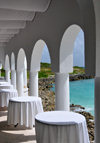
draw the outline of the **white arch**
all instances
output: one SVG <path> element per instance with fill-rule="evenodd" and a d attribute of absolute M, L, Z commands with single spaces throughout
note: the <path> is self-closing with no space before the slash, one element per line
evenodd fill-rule
<path fill-rule="evenodd" d="M 73 71 L 73 53 L 74 43 L 78 34 L 79 33 L 81 29 L 80 26 L 73 24 L 75 25 L 72 25 L 69 27 L 68 28 L 65 32 L 62 38 L 60 48 L 60 72 L 63 73 L 69 73 Z"/>
<path fill-rule="evenodd" d="M 13 52 L 12 51 L 11 58 L 11 70 L 15 70 L 15 56 Z"/>
<path fill-rule="evenodd" d="M 13 52 L 12 51 L 11 58 L 11 83 L 16 90 L 16 76 L 15 63 L 15 56 Z"/>
<path fill-rule="evenodd" d="M 38 98 L 38 71 L 40 71 L 40 63 L 42 55 L 43 48 L 45 47 L 46 43 L 42 40 L 38 40 L 35 45 L 33 51 L 31 58 L 30 74 L 30 96 L 37 96 Z"/>
<path fill-rule="evenodd" d="M 31 60 L 31 64 L 30 71 L 40 71 L 40 63 L 42 55 L 42 53 L 43 49 L 46 44 L 43 40 L 38 40 L 35 45 L 33 50 Z"/>
<path fill-rule="evenodd" d="M 27 85 L 27 62 L 25 53 L 23 49 L 21 48 L 19 51 L 17 59 L 17 86 L 18 94 L 19 96 L 23 96 L 24 94 L 24 86 L 26 89 Z"/>
<path fill-rule="evenodd" d="M 10 66 L 9 57 L 10 56 L 6 55 L 5 60 L 5 68 L 4 66 L 5 71 L 5 75 L 6 81 L 10 83 Z"/>
<path fill-rule="evenodd" d="M 4 69 L 6 70 L 10 70 L 10 66 L 9 57 L 7 54 L 5 57 L 5 64 Z"/>
<path fill-rule="evenodd" d="M 74 42 L 76 38 L 76 37 L 80 31 L 82 29 L 77 25 L 71 25 L 65 32 L 62 38 L 60 48 L 60 69 L 59 73 L 56 73 L 55 76 L 55 95 L 56 99 L 55 100 L 56 106 L 56 110 L 65 110 L 69 111 L 70 107 L 70 103 L 69 86 L 69 73 L 73 71 L 73 54 Z"/>
<path fill-rule="evenodd" d="M 22 70 L 27 69 L 27 62 L 25 53 L 23 49 L 21 48 L 19 51 L 17 59 L 17 71 L 24 71 Z"/>
<path fill-rule="evenodd" d="M 27 60 L 25 55 L 24 62 L 24 69 L 27 69 Z"/>

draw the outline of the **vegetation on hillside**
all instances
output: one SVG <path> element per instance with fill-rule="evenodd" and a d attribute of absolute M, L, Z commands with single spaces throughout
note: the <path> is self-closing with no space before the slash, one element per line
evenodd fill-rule
<path fill-rule="evenodd" d="M 51 70 L 51 64 L 47 63 L 41 63 L 41 69 L 39 73 L 39 78 L 44 78 L 42 77 L 46 78 L 54 75 L 54 74 Z"/>
<path fill-rule="evenodd" d="M 2 67 L 1 72 L 1 77 L 4 77 L 5 75 L 5 71 Z"/>
<path fill-rule="evenodd" d="M 51 64 L 47 63 L 41 63 L 41 69 L 39 73 L 39 78 L 41 78 L 46 77 L 44 78 L 51 76 L 55 75 L 54 74 L 51 70 Z M 75 66 L 74 68 L 73 66 L 73 72 L 69 74 L 84 74 L 85 73 L 85 69 L 82 67 Z"/>
<path fill-rule="evenodd" d="M 73 68 L 73 72 L 69 74 L 84 74 L 85 73 L 85 69 L 82 67 L 74 66 Z"/>
<path fill-rule="evenodd" d="M 41 63 L 41 69 L 39 73 L 39 78 L 46 78 L 52 76 L 54 76 L 54 74 L 51 70 L 51 64 L 47 63 Z M 85 73 L 85 69 L 82 67 L 75 66 L 74 68 L 73 66 L 73 73 L 69 73 L 72 74 L 84 74 Z M 4 69 L 1 69 L 1 76 L 5 76 L 5 72 Z M 27 77 L 29 80 L 29 70 L 27 73 Z"/>

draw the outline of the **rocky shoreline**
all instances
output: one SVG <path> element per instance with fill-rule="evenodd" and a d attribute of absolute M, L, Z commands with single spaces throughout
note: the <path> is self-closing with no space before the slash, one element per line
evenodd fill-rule
<path fill-rule="evenodd" d="M 90 76 L 85 74 L 73 74 L 75 75 L 71 74 L 69 76 L 70 81 L 73 81 L 86 79 L 90 79 L 94 78 L 94 76 Z"/>
<path fill-rule="evenodd" d="M 72 81 L 81 80 L 86 79 L 90 79 L 94 78 L 94 76 L 90 76 L 85 74 L 70 74 L 69 76 L 69 80 Z M 54 83 L 55 82 L 55 78 L 56 77 L 52 76 L 48 78 L 40 78 L 39 81 L 46 82 Z"/>
<path fill-rule="evenodd" d="M 51 78 L 47 78 L 39 79 L 39 96 L 41 97 L 43 105 L 44 111 L 50 111 L 54 110 L 55 106 L 55 93 L 49 89 L 51 88 L 53 83 L 55 82 L 54 77 L 49 77 Z M 94 118 L 90 113 L 85 111 L 85 108 L 79 105 L 75 105 L 74 104 L 70 105 L 70 110 L 76 112 L 77 112 L 85 116 L 87 123 L 88 130 L 89 134 L 89 136 L 91 143 L 92 143 L 93 140 L 94 142 Z M 85 74 L 83 77 L 80 75 L 75 76 L 77 75 L 74 76 L 71 76 L 70 80 L 73 81 L 76 79 L 79 80 L 82 79 L 89 79 L 92 77 L 88 76 L 87 78 Z M 73 79 L 74 77 L 75 79 Z"/>

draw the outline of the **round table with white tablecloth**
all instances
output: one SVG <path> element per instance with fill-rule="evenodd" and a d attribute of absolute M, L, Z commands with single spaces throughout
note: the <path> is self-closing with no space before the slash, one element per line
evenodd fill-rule
<path fill-rule="evenodd" d="M 6 107 L 4 106 L 8 107 L 9 102 L 9 98 L 10 99 L 13 97 L 17 97 L 18 95 L 17 90 L 13 89 L 4 89 L 0 90 L 0 107 Z"/>
<path fill-rule="evenodd" d="M 13 89 L 13 85 L 6 83 L 8 84 L 4 84 L 0 85 L 0 90 L 3 89 Z"/>
<path fill-rule="evenodd" d="M 37 143 L 90 143 L 87 129 L 86 121 L 84 116 L 77 113 L 64 111 L 52 111 L 50 112 L 46 112 L 37 114 L 35 118 L 35 122 L 36 136 Z"/>
<path fill-rule="evenodd" d="M 0 85 L 9 85 L 9 83 L 5 81 L 0 81 Z"/>
<path fill-rule="evenodd" d="M 28 88 L 24 88 L 24 96 L 28 96 Z"/>
<path fill-rule="evenodd" d="M 0 77 L 0 81 L 4 81 L 5 79 L 5 77 Z"/>
<path fill-rule="evenodd" d="M 18 123 L 19 125 L 23 125 L 27 127 L 33 128 L 33 126 L 35 123 L 35 115 L 41 112 L 43 112 L 43 110 L 41 98 L 37 97 L 29 96 L 23 96 L 19 97 L 13 98 L 9 100 L 8 115 L 7 121 L 8 119 L 8 125 L 12 124 L 15 125 Z"/>

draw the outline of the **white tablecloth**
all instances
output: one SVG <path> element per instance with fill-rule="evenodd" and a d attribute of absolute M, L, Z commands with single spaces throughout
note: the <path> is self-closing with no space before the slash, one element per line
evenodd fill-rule
<path fill-rule="evenodd" d="M 5 81 L 0 81 L 0 85 L 9 85 L 9 83 Z"/>
<path fill-rule="evenodd" d="M 17 90 L 13 89 L 3 89 L 1 90 L 0 91 L 0 107 L 4 107 L 4 106 L 8 107 L 9 101 L 10 98 L 18 96 Z"/>
<path fill-rule="evenodd" d="M 13 89 L 13 85 L 7 83 L 7 84 L 0 85 L 0 90 L 3 89 Z"/>
<path fill-rule="evenodd" d="M 84 116 L 80 115 L 81 114 L 71 112 L 63 111 L 53 111 L 51 112 L 38 113 L 40 114 L 36 115 L 35 119 L 36 127 L 35 126 L 36 132 L 36 137 L 37 143 L 90 143 L 86 124 L 86 120 L 85 120 Z"/>
<path fill-rule="evenodd" d="M 28 88 L 24 88 L 24 96 L 28 96 Z"/>
<path fill-rule="evenodd" d="M 22 97 L 18 97 L 10 99 L 9 103 L 8 114 L 8 125 L 12 124 L 16 125 L 18 123 L 21 125 L 25 125 L 27 127 L 33 128 L 33 125 L 35 125 L 35 115 L 41 112 L 43 112 L 43 110 L 41 98 L 37 97 L 23 96 Z"/>
<path fill-rule="evenodd" d="M 4 77 L 0 77 L 0 82 L 2 79 L 2 81 L 6 78 Z"/>

